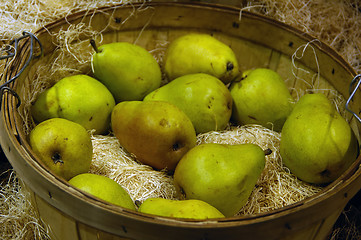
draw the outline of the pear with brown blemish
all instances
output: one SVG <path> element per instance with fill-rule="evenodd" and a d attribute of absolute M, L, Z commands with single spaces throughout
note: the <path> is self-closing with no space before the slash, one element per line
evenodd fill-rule
<path fill-rule="evenodd" d="M 140 101 L 124 101 L 117 104 L 114 108 L 111 117 L 111 124 L 113 132 L 119 141 L 120 145 L 125 148 L 128 152 L 134 154 L 137 160 L 145 164 L 149 165 L 158 170 L 165 169 L 169 171 L 173 171 L 180 159 L 185 153 L 196 145 L 196 134 L 192 123 L 183 111 L 171 103 L 160 101 L 150 101 L 146 102 Z"/>

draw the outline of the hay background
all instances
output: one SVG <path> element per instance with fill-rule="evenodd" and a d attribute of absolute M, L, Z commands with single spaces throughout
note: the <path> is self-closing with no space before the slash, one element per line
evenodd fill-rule
<path fill-rule="evenodd" d="M 355 69 L 359 74 L 361 71 L 361 3 L 357 0 L 333 0 L 329 1 L 323 0 L 310 1 L 304 0 L 288 0 L 278 1 L 274 0 L 242 1 L 227 0 L 221 2 L 242 6 L 244 11 L 257 12 L 291 25 L 304 31 L 327 43 L 338 51 Z M 10 40 L 21 35 L 23 29 L 33 32 L 39 28 L 60 18 L 77 11 L 90 9 L 118 3 L 125 3 L 131 1 L 81 0 L 26 0 L 8 1 L 0 0 L 0 37 L 1 43 L 6 43 Z M 46 230 L 38 219 L 32 217 L 27 213 L 31 212 L 31 207 L 19 184 L 19 180 L 12 171 L 3 153 L 0 159 L 0 203 L 1 209 L 7 209 L 0 211 L 0 239 L 46 239 Z M 335 225 L 331 239 L 361 239 L 360 219 L 361 211 L 360 197 L 356 196 L 347 207 Z M 5 66 L 0 62 L 0 69 Z"/>

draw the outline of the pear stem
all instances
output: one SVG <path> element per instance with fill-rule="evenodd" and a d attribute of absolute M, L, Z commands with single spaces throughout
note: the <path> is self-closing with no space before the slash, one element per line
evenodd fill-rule
<path fill-rule="evenodd" d="M 91 46 L 92 46 L 96 53 L 100 53 L 101 52 L 98 48 L 96 44 L 94 39 L 91 39 L 90 42 Z"/>
<path fill-rule="evenodd" d="M 273 151 L 269 148 L 268 148 L 264 150 L 264 154 L 266 155 L 270 155 L 272 152 Z"/>
<path fill-rule="evenodd" d="M 246 78 L 248 76 L 242 76 L 241 72 L 240 75 L 239 73 L 233 81 L 234 82 L 240 82 Z"/>
<path fill-rule="evenodd" d="M 134 202 L 137 207 L 139 208 L 141 205 L 142 204 L 141 201 L 137 200 L 134 201 L 136 202 Z"/>

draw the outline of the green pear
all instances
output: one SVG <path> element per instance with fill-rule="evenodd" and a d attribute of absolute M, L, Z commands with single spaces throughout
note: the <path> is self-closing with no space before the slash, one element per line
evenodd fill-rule
<path fill-rule="evenodd" d="M 159 87 L 161 83 L 161 71 L 160 67 L 155 59 L 147 50 L 140 46 L 126 42 L 115 42 L 113 43 L 105 44 L 97 48 L 94 43 L 93 45 L 96 51 L 93 55 L 91 61 L 92 70 L 97 79 L 101 81 L 112 93 L 117 103 L 123 101 L 138 100 L 142 100 L 145 95 Z"/>
<path fill-rule="evenodd" d="M 280 152 L 284 164 L 300 179 L 307 182 L 317 184 L 323 184 L 331 182 L 340 176 L 355 160 L 358 154 L 358 144 L 355 135 L 347 122 L 337 111 L 335 107 L 325 95 L 321 93 L 315 94 L 306 94 L 300 98 L 284 125 L 281 134 Z"/>
<path fill-rule="evenodd" d="M 207 74 L 199 73 L 197 74 L 191 74 L 182 76 L 148 94 L 144 99 L 144 101 L 152 100 L 169 102 L 175 105 L 185 112 L 192 122 L 197 133 L 202 133 L 210 131 L 225 129 L 230 119 L 232 112 L 232 97 L 227 87 L 217 78 Z"/>
<path fill-rule="evenodd" d="M 207 203 L 203 201 L 194 199 L 190 200 L 175 200 L 160 198 L 147 198 L 141 205 L 138 210 L 139 212 L 144 213 L 167 217 L 179 218 L 196 219 L 202 220 L 206 219 L 217 218 L 224 218 L 225 216 L 218 210 L 214 207 Z"/>
<path fill-rule="evenodd" d="M 165 169 L 172 172 L 181 158 L 187 151 L 195 146 L 196 142 L 196 134 L 192 123 L 185 113 L 171 103 L 159 101 L 150 101 L 146 102 L 140 101 L 123 101 L 114 107 L 111 118 L 111 123 L 114 134 L 124 148 L 129 152 L 135 155 L 137 160 L 145 164 L 149 165 L 158 170 Z"/>
<path fill-rule="evenodd" d="M 176 167 L 174 174 L 174 181 L 176 189 L 179 194 L 181 199 L 198 199 L 206 202 L 213 206 L 223 213 L 227 217 L 234 216 L 246 203 L 253 189 L 265 166 L 265 153 L 260 147 L 254 144 L 247 144 L 231 145 L 223 144 L 210 143 L 198 145 L 185 154 Z"/>
<path fill-rule="evenodd" d="M 92 144 L 90 136 L 85 128 L 79 124 L 66 119 L 58 118 L 53 118 L 44 121 L 37 125 L 29 134 L 29 143 L 34 153 L 52 172 L 66 180 L 68 180 L 79 174 L 88 172 L 89 170 L 92 158 L 93 152 Z"/>
<path fill-rule="evenodd" d="M 36 122 L 41 122 L 50 118 L 64 118 L 78 123 L 85 127 L 88 131 L 94 129 L 96 134 L 101 134 L 106 132 L 110 126 L 110 117 L 112 110 L 115 105 L 115 101 L 112 95 L 106 87 L 97 80 L 89 76 L 80 74 L 63 78 L 50 88 L 41 93 L 31 107 L 32 116 Z"/>
<path fill-rule="evenodd" d="M 135 205 L 133 201 L 127 191 L 119 184 L 113 180 L 105 176 L 89 173 L 84 173 L 75 176 L 69 180 L 69 184 L 90 194 L 103 200 L 122 207 L 133 210 L 136 210 Z"/>
<path fill-rule="evenodd" d="M 283 125 L 286 119 L 293 109 L 293 103 L 294 101 L 285 83 L 279 74 L 270 69 L 260 68 L 252 70 L 248 70 L 239 81 L 234 81 L 230 86 L 230 90 L 233 100 L 233 105 L 232 120 L 239 124 L 259 124 L 276 131 L 281 131 Z"/>
<path fill-rule="evenodd" d="M 227 84 L 237 77 L 239 73 L 239 68 L 237 59 L 232 49 L 222 42 L 207 34 L 195 33 L 190 33 L 180 37 L 171 42 L 166 51 L 164 59 L 164 70 L 169 80 L 172 80 L 184 75 L 196 73 L 206 73 L 216 77 L 226 84 Z"/>

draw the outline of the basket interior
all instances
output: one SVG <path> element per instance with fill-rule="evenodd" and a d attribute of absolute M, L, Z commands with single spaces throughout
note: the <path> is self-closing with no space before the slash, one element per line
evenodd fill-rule
<path fill-rule="evenodd" d="M 29 112 L 31 104 L 37 94 L 65 76 L 80 73 L 91 74 L 90 61 L 92 50 L 88 40 L 93 39 L 102 44 L 118 41 L 126 41 L 142 46 L 152 53 L 162 66 L 162 57 L 167 46 L 173 39 L 190 32 L 201 32 L 210 34 L 230 46 L 236 54 L 242 71 L 253 68 L 262 67 L 273 69 L 282 76 L 295 99 L 308 92 L 323 92 L 339 106 L 339 110 L 351 125 L 359 140 L 361 124 L 348 112 L 344 109 L 344 105 L 349 95 L 349 86 L 355 74 L 352 68 L 328 46 L 310 36 L 283 24 L 258 15 L 245 12 L 240 16 L 237 8 L 227 7 L 220 7 L 214 8 L 207 4 L 185 4 L 181 6 L 177 4 L 150 4 L 146 6 L 140 5 L 125 6 L 118 8 L 104 8 L 91 12 L 74 14 L 65 20 L 60 20 L 37 32 L 37 36 L 42 44 L 43 48 L 43 55 L 38 59 L 34 59 L 26 71 L 16 82 L 14 88 L 21 98 L 22 104 L 15 113 L 17 127 L 23 144 L 27 150 L 31 151 L 26 142 L 27 135 L 34 125 Z M 358 114 L 361 110 L 361 94 L 357 93 L 349 105 Z M 332 185 L 337 185 L 340 179 Z M 64 67 L 58 68 L 62 63 Z"/>

